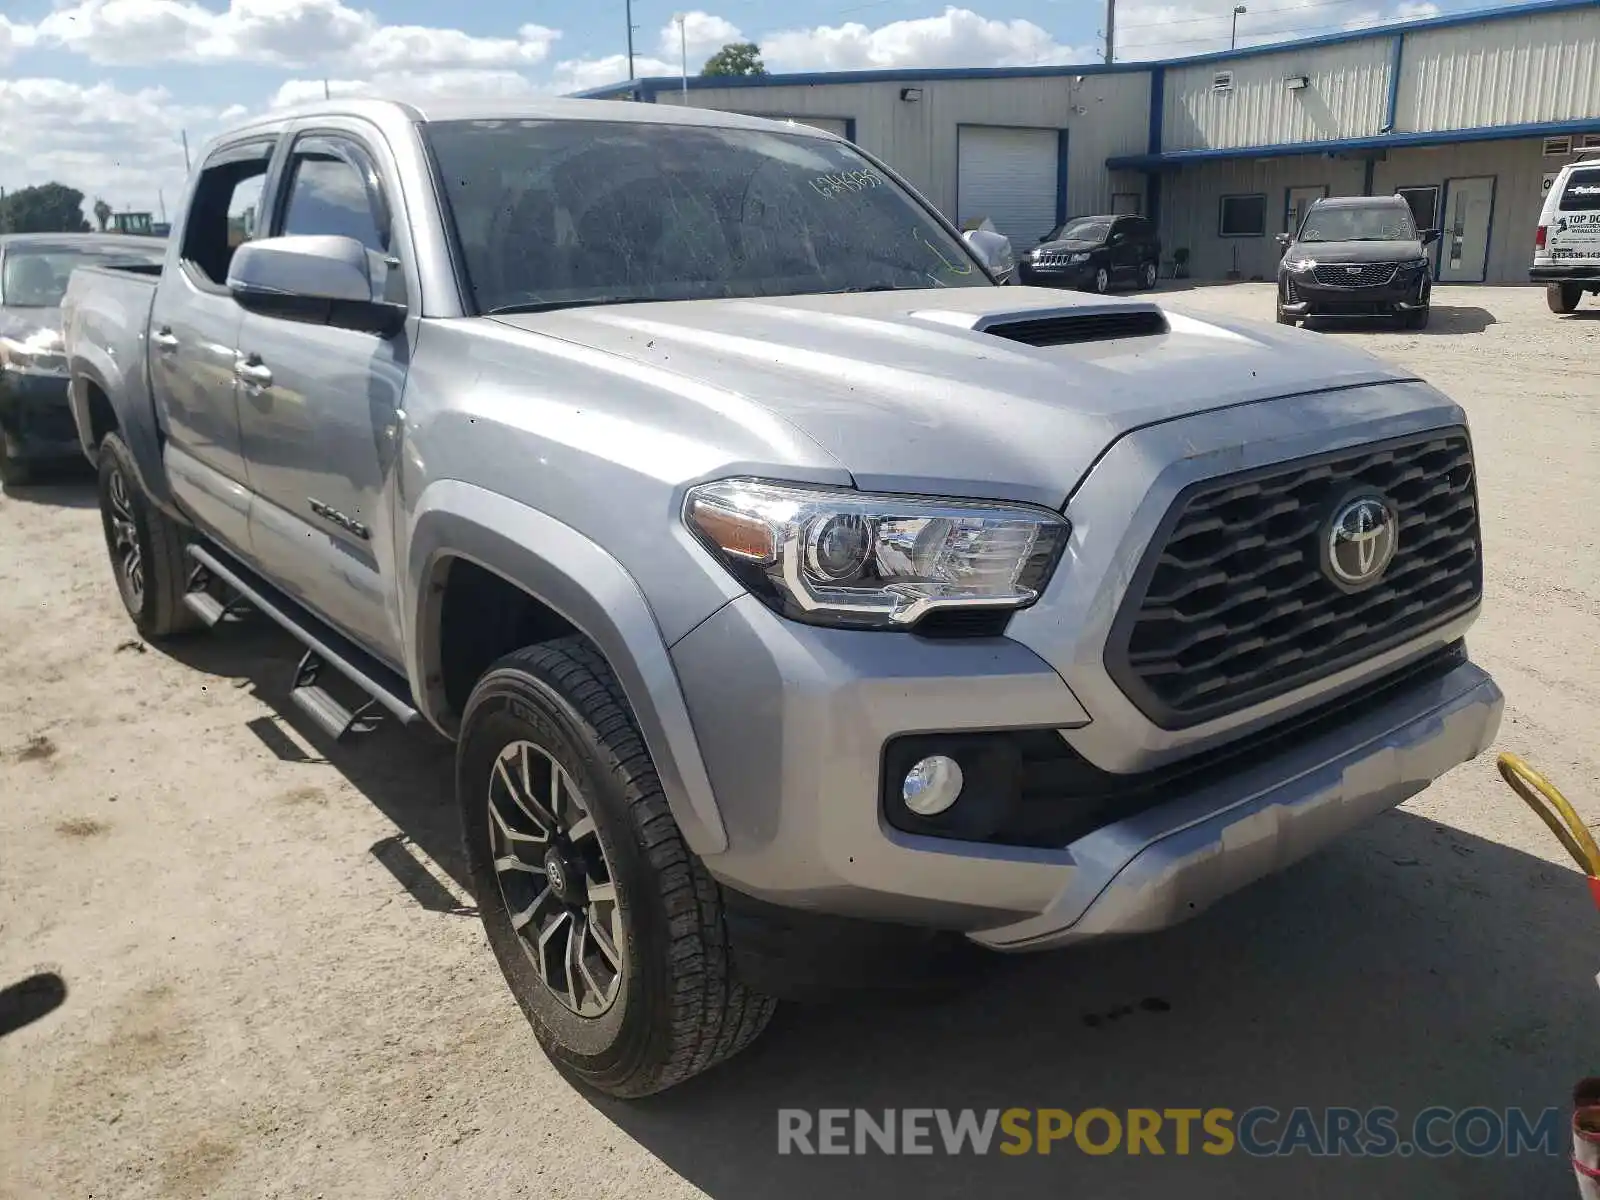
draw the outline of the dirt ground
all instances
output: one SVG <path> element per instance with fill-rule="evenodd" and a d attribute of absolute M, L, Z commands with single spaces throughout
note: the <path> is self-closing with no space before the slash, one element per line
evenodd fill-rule
<path fill-rule="evenodd" d="M 1572 1195 L 1565 1163 L 1551 1158 L 1333 1160 L 1178 1157 L 778 1158 L 778 1107 L 1313 1106 L 1560 1106 L 1578 1077 L 1600 1066 L 1600 921 L 1555 840 L 1502 785 L 1487 755 L 1313 860 L 1161 935 L 1087 950 L 998 962 L 992 977 L 954 1000 L 783 1010 L 764 1040 L 732 1063 L 667 1095 L 629 1106 L 581 1093 L 548 1066 L 501 981 L 460 878 L 447 746 L 393 730 L 334 748 L 310 733 L 286 699 L 296 648 L 264 623 L 156 650 L 137 641 L 116 600 L 89 484 L 69 480 L 0 497 L 0 988 L 41 972 L 65 981 L 60 1007 L 0 1039 L 0 1195 L 33 1197 L 755 1196 L 916 1195 L 1503 1197 Z M 1600 306 L 1558 319 L 1534 289 L 1439 288 L 1431 328 L 1419 334 L 1345 324 L 1326 333 L 1407 365 L 1465 404 L 1475 426 L 1489 594 L 1470 646 L 1510 698 L 1499 746 L 1529 755 L 1593 818 L 1600 808 Z M 1173 306 L 1271 318 L 1268 287 L 1243 285 L 1173 292 Z"/>

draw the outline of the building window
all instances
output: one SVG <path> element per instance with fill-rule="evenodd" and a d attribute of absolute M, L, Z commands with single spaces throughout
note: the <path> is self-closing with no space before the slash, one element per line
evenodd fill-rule
<path fill-rule="evenodd" d="M 1239 238 L 1265 236 L 1266 195 L 1262 194 L 1254 195 L 1222 196 L 1220 203 L 1219 236 Z"/>

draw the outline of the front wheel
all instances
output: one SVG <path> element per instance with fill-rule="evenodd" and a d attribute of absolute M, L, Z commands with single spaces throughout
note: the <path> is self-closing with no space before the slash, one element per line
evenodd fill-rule
<path fill-rule="evenodd" d="M 187 576 L 184 528 L 153 505 L 140 487 L 131 454 L 122 439 L 115 432 L 103 438 L 98 457 L 98 491 L 104 536 L 121 600 L 141 635 L 152 641 L 195 628 L 201 622 L 183 602 Z"/>
<path fill-rule="evenodd" d="M 719 888 L 683 842 L 626 701 L 604 658 L 578 637 L 512 652 L 482 677 L 466 705 L 457 757 L 457 790 L 467 854 L 484 930 L 510 988 L 549 1058 L 606 1094 L 634 1098 L 664 1090 L 735 1054 L 763 1031 L 775 1007 L 771 999 L 746 989 L 733 975 Z"/>
<path fill-rule="evenodd" d="M 1559 314 L 1567 314 L 1576 310 L 1582 295 L 1581 285 L 1569 283 L 1549 283 L 1546 289 L 1548 307 L 1553 312 Z"/>
<path fill-rule="evenodd" d="M 16 455 L 10 434 L 0 427 L 0 484 L 9 487 L 23 486 L 33 481 L 32 465 L 26 460 Z"/>
<path fill-rule="evenodd" d="M 1146 290 L 1152 289 L 1156 286 L 1158 277 L 1158 268 L 1155 262 L 1151 261 L 1143 264 L 1140 269 L 1139 281 L 1140 287 Z"/>
<path fill-rule="evenodd" d="M 1110 279 L 1108 268 L 1102 266 L 1096 269 L 1092 283 L 1092 289 L 1097 294 L 1105 294 L 1109 291 Z"/>

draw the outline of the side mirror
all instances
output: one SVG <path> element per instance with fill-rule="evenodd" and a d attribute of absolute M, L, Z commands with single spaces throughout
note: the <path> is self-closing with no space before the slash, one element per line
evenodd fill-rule
<path fill-rule="evenodd" d="M 1438 240 L 1442 235 L 1442 230 L 1438 228 L 1429 228 L 1421 231 L 1421 241 L 1424 246 L 1428 245 Z"/>
<path fill-rule="evenodd" d="M 968 231 L 963 236 L 977 257 L 992 274 L 1003 282 L 1008 281 L 1016 266 L 1016 259 L 1009 239 L 998 233 L 981 229 Z"/>
<path fill-rule="evenodd" d="M 354 238 L 327 235 L 291 235 L 246 242 L 234 250 L 226 283 L 236 302 L 249 311 L 290 320 L 341 327 L 392 337 L 403 326 L 407 313 L 406 306 L 375 298 L 372 265 L 368 250 Z"/>
<path fill-rule="evenodd" d="M 1287 247 L 1291 244 L 1293 239 L 1291 234 L 1284 232 L 1275 235 L 1275 240 L 1280 246 Z"/>

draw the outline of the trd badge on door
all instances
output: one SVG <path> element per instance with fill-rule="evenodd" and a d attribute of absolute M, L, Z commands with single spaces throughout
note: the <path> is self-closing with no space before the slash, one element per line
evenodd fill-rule
<path fill-rule="evenodd" d="M 313 512 L 324 519 L 342 528 L 363 540 L 370 540 L 370 531 L 365 525 L 313 498 L 308 498 L 308 503 Z"/>

